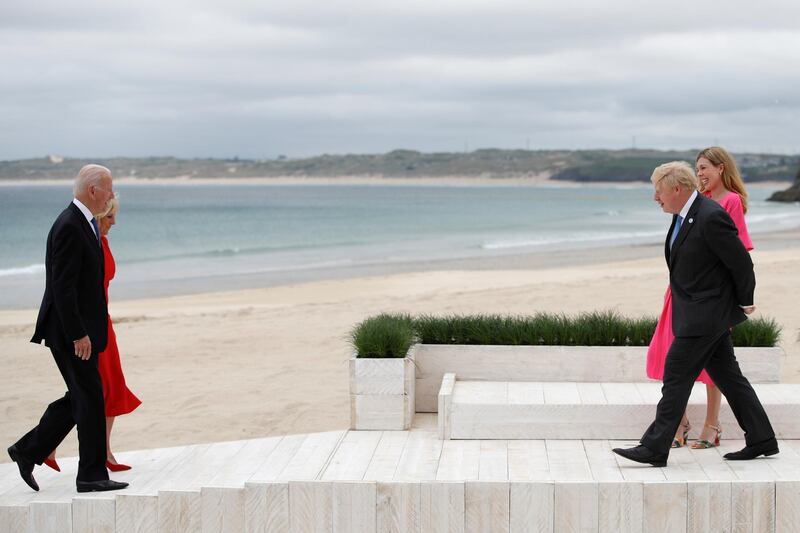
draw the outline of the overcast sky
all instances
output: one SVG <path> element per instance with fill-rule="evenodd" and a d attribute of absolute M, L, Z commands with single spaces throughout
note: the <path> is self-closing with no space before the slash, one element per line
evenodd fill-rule
<path fill-rule="evenodd" d="M 293 0 L 285 3 L 266 0 L 138 0 L 125 6 L 110 0 L 1 0 L 0 19 L 0 160 L 56 154 L 83 157 L 170 155 L 182 157 L 296 157 L 326 153 L 383 152 L 398 148 L 432 151 L 459 151 L 484 147 L 550 149 L 653 147 L 685 149 L 719 143 L 735 151 L 800 153 L 800 4 L 797 0 L 644 2 L 640 0 L 607 1 L 531 0 Z"/>

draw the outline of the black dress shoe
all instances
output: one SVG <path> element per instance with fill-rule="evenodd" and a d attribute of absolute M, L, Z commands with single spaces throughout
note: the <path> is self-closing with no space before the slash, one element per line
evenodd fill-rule
<path fill-rule="evenodd" d="M 626 449 L 622 448 L 617 448 L 613 449 L 613 452 L 627 459 L 640 463 L 645 463 L 657 467 L 664 467 L 667 463 L 667 455 L 655 453 L 643 445 L 640 445 L 635 447 Z"/>
<path fill-rule="evenodd" d="M 89 492 L 95 492 L 119 490 L 126 488 L 129 484 L 125 482 L 119 482 L 112 480 L 100 480 L 96 481 L 77 481 L 76 484 L 78 493 Z"/>
<path fill-rule="evenodd" d="M 724 458 L 728 460 L 749 460 L 754 459 L 762 455 L 767 456 L 778 454 L 779 450 L 777 440 L 773 438 L 767 441 L 751 446 L 745 446 L 742 450 L 725 454 Z"/>
<path fill-rule="evenodd" d="M 21 477 L 26 484 L 35 491 L 39 491 L 39 487 L 33 476 L 34 462 L 27 459 L 21 456 L 18 451 L 16 445 L 13 445 L 7 449 L 9 455 L 13 462 L 17 463 L 20 474 Z"/>

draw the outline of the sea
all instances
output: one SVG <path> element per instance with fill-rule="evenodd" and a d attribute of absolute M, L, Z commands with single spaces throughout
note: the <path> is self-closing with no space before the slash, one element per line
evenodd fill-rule
<path fill-rule="evenodd" d="M 653 200 L 650 184 L 576 186 L 571 184 L 517 185 L 320 185 L 139 183 L 114 185 L 122 206 L 109 238 L 118 267 L 111 297 L 136 298 L 265 286 L 353 273 L 391 271 L 399 265 L 434 264 L 438 261 L 508 256 L 516 254 L 663 242 L 669 219 Z M 44 286 L 45 238 L 55 217 L 72 199 L 71 185 L 14 185 L 0 185 L 0 308 L 37 308 Z M 766 202 L 774 188 L 752 186 L 747 224 L 752 234 L 800 227 L 800 205 Z"/>

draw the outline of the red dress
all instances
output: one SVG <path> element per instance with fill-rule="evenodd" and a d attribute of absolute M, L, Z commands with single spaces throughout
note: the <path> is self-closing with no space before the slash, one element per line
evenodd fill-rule
<path fill-rule="evenodd" d="M 128 388 L 121 368 L 120 357 L 111 318 L 108 318 L 108 340 L 106 348 L 99 356 L 98 367 L 102 382 L 105 404 L 105 414 L 108 418 L 130 413 L 142 403 Z M 115 274 L 115 262 L 110 250 L 106 237 L 102 235 L 105 274 L 104 281 L 106 300 L 108 300 L 108 287 Z"/>
<path fill-rule="evenodd" d="M 648 378 L 662 380 L 663 376 L 666 357 L 674 339 L 672 327 L 672 306 L 671 291 L 668 285 L 665 296 L 663 308 L 655 331 L 648 348 L 646 368 Z M 728 212 L 737 228 L 740 239 L 748 251 L 752 250 L 753 246 L 747 230 L 741 198 L 737 193 L 729 192 L 718 202 Z M 709 385 L 715 384 L 704 369 L 696 380 Z"/>

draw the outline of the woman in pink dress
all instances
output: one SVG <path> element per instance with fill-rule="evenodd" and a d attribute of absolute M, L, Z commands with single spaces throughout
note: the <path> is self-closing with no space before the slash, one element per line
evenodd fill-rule
<path fill-rule="evenodd" d="M 132 467 L 117 462 L 111 449 L 110 438 L 113 425 L 116 416 L 130 413 L 142 403 L 128 388 L 122 370 L 115 334 L 110 316 L 108 322 L 108 340 L 106 348 L 98 357 L 98 370 L 102 381 L 106 416 L 107 456 L 106 467 L 110 470 L 115 472 L 129 469 Z M 107 302 L 109 282 L 115 277 L 115 262 L 108 243 L 107 236 L 110 229 L 115 223 L 115 218 L 119 208 L 118 200 L 114 197 L 109 203 L 107 210 L 103 213 L 96 216 L 101 237 L 104 259 L 104 285 Z M 55 459 L 55 449 L 43 463 L 60 472 L 60 468 Z"/>
<path fill-rule="evenodd" d="M 747 210 L 747 195 L 740 173 L 733 157 L 722 147 L 711 147 L 703 150 L 697 155 L 695 166 L 701 193 L 719 203 L 730 215 L 738 230 L 739 237 L 748 251 L 754 249 L 748 233 L 744 217 Z M 665 359 L 674 338 L 672 332 L 672 304 L 670 287 L 665 294 L 664 306 L 647 353 L 647 376 L 652 379 L 663 379 Z M 692 444 L 693 449 L 703 449 L 719 446 L 722 429 L 718 421 L 722 395 L 704 369 L 696 380 L 706 384 L 707 394 L 707 412 L 703 428 L 697 441 Z M 673 447 L 685 446 L 691 426 L 685 413 L 673 441 Z"/>

